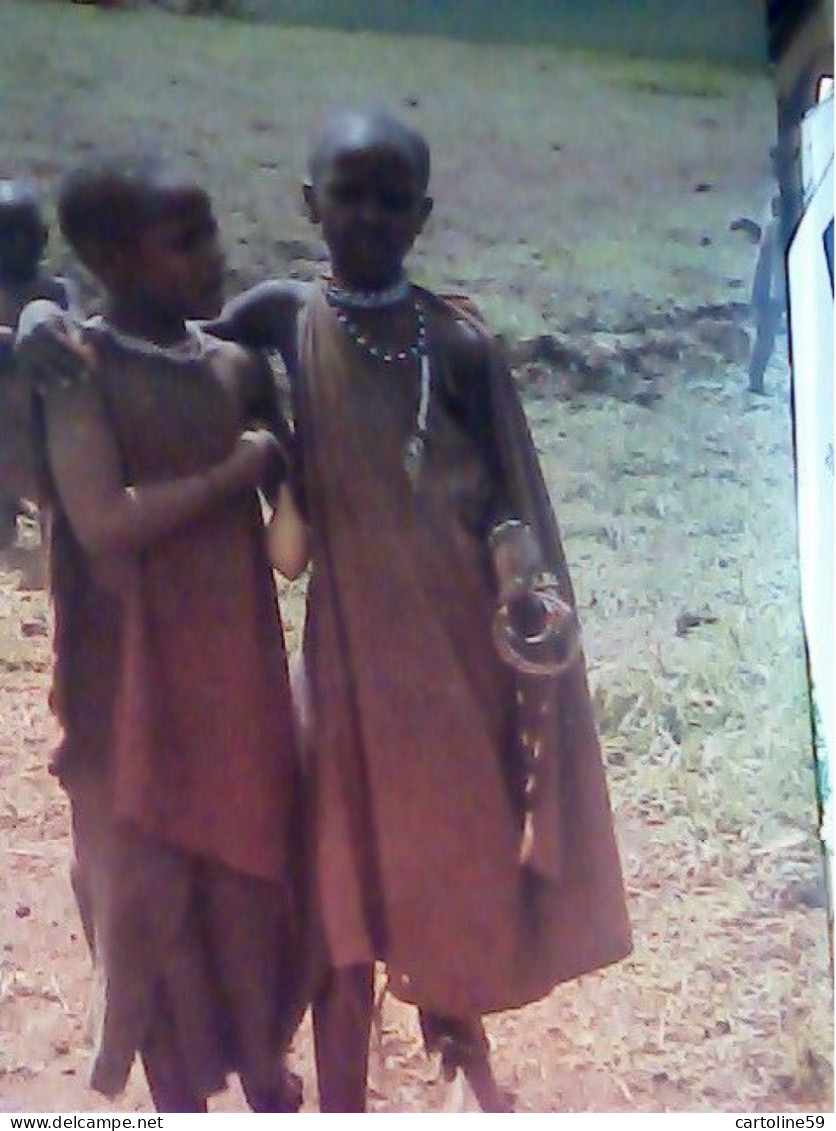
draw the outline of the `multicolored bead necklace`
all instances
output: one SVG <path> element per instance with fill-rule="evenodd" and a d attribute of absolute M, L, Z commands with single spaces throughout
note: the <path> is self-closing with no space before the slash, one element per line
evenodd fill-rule
<path fill-rule="evenodd" d="M 338 322 L 352 343 L 371 359 L 389 365 L 418 359 L 420 367 L 420 385 L 418 406 L 414 428 L 404 447 L 403 464 L 410 481 L 415 488 L 424 459 L 427 443 L 429 406 L 431 389 L 431 371 L 429 357 L 426 317 L 420 302 L 414 300 L 417 328 L 415 341 L 402 349 L 387 349 L 372 341 L 350 318 L 343 306 L 350 305 L 367 309 L 382 308 L 404 300 L 412 286 L 405 279 L 406 288 L 399 284 L 385 292 L 376 292 L 376 300 L 372 302 L 373 294 L 365 295 L 362 303 L 355 300 L 359 297 L 356 292 L 348 292 L 332 284 L 328 286 L 326 294 Z M 352 301 L 344 302 L 347 294 Z"/>
<path fill-rule="evenodd" d="M 406 299 L 411 291 L 411 284 L 408 278 L 404 273 L 395 283 L 381 290 L 371 291 L 358 291 L 344 287 L 332 281 L 329 282 L 328 289 L 329 300 L 334 304 L 339 306 L 359 309 L 377 309 L 396 304 Z"/>
<path fill-rule="evenodd" d="M 425 315 L 420 304 L 416 300 L 414 307 L 417 323 L 416 339 L 413 343 L 399 350 L 387 349 L 373 342 L 351 319 L 345 310 L 333 303 L 337 320 L 353 343 L 373 359 L 389 364 L 406 361 L 423 357 L 426 353 L 427 336 Z"/>

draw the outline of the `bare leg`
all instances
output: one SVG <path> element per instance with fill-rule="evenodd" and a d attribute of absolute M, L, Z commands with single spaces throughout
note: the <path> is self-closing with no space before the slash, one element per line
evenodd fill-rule
<path fill-rule="evenodd" d="M 756 333 L 749 364 L 749 391 L 758 394 L 764 394 L 764 374 L 774 347 L 777 323 L 780 316 L 771 308 L 760 313 L 756 326 Z"/>
<path fill-rule="evenodd" d="M 241 1083 L 248 1106 L 254 1113 L 297 1113 L 301 1107 L 303 1099 L 303 1084 L 301 1078 L 283 1065 L 278 1066 L 279 1083 L 272 1089 L 252 1085 L 245 1076 L 241 1075 Z"/>
<path fill-rule="evenodd" d="M 93 903 L 92 895 L 82 863 L 77 858 L 70 867 L 70 880 L 73 893 L 75 898 L 85 937 L 91 957 L 95 958 L 95 937 Z"/>
<path fill-rule="evenodd" d="M 438 1051 L 442 1059 L 442 1071 L 447 1079 L 452 1080 L 458 1070 L 462 1071 L 483 1112 L 504 1113 L 513 1111 L 511 1097 L 500 1088 L 495 1080 L 490 1062 L 488 1041 L 481 1020 L 477 1018 L 464 1020 L 447 1018 L 425 1011 L 420 1012 L 420 1022 L 427 1052 Z"/>
<path fill-rule="evenodd" d="M 234 1042 L 242 1087 L 248 1104 L 254 1112 L 269 1113 L 297 1112 L 302 1104 L 302 1080 L 284 1066 L 281 1054 L 290 1042 L 305 1010 L 290 948 L 292 933 L 281 887 L 241 875 L 217 863 L 203 865 L 201 897 L 204 927 L 211 933 L 215 976 L 219 992 L 224 999 L 229 1035 Z M 276 1016 L 281 1002 L 281 1017 Z"/>
<path fill-rule="evenodd" d="M 358 965 L 328 972 L 321 988 L 314 998 L 313 1015 L 316 1060 L 321 1112 L 338 1113 L 362 1113 L 366 1111 L 366 1092 L 371 1022 L 373 1006 L 373 966 Z"/>
<path fill-rule="evenodd" d="M 172 1030 L 167 1022 L 155 1022 L 148 1040 L 142 1050 L 142 1059 L 146 1077 L 156 1111 L 163 1113 L 207 1113 L 206 1099 L 194 1095 L 187 1082 L 187 1075 L 181 1064 Z"/>

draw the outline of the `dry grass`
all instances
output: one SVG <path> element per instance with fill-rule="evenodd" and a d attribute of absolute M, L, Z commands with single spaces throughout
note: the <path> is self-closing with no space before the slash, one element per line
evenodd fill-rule
<path fill-rule="evenodd" d="M 786 364 L 778 357 L 769 371 L 769 398 L 747 398 L 743 370 L 695 344 L 684 358 L 667 366 L 663 396 L 648 408 L 589 393 L 561 401 L 545 382 L 525 402 L 561 519 L 579 597 L 636 938 L 635 955 L 617 967 L 562 988 L 541 1004 L 491 1022 L 498 1072 L 517 1091 L 520 1110 L 810 1111 L 831 1108 L 832 1001 L 799 612 Z M 732 72 L 599 60 L 531 48 L 497 48 L 213 24 L 139 13 L 116 17 L 66 4 L 7 2 L 0 10 L 1 172 L 29 171 L 49 189 L 55 172 L 101 143 L 149 141 L 190 152 L 217 196 L 237 281 L 315 269 L 318 247 L 292 203 L 309 128 L 327 104 L 419 98 L 409 114 L 428 130 L 437 151 L 437 214 L 416 263 L 425 278 L 474 292 L 498 325 L 512 335 L 570 326 L 588 312 L 602 322 L 632 313 L 739 299 L 751 269 L 751 248 L 727 233 L 729 219 L 756 208 L 774 116 L 765 82 Z M 0 966 L 0 1105 L 25 1110 L 110 1109 L 84 1088 L 86 961 L 66 883 L 67 817 L 61 796 L 43 768 L 54 733 L 46 702 L 49 655 L 44 596 L 23 589 L 8 562 L 0 574 L 0 766 L 5 940 Z M 448 1100 L 421 1056 L 412 1012 L 388 999 L 371 1081 L 376 1110 L 439 1110 Z M 301 589 L 285 593 L 290 644 L 298 643 Z M 136 1078 L 120 1109 L 148 1109 L 145 1086 Z M 313 1094 L 308 1029 L 295 1053 Z M 678 636 L 677 619 L 685 612 L 706 620 Z M 241 1110 L 234 1091 L 219 1106 Z M 694 195 L 698 180 L 715 189 Z"/>
<path fill-rule="evenodd" d="M 586 1037 L 575 1056 L 594 1040 L 596 1060 L 642 1107 L 648 1098 L 710 1111 L 734 1096 L 740 1107 L 766 1109 L 802 1101 L 829 1103 L 832 1010 L 811 755 L 803 650 L 799 633 L 792 469 L 786 426 L 786 384 L 769 404 L 752 402 L 741 392 L 743 373 L 731 366 L 718 380 L 674 388 L 651 412 L 611 403 L 574 407 L 560 422 L 561 437 L 544 456 L 555 480 L 569 467 L 578 492 L 562 511 L 583 604 L 593 683 L 620 827 L 637 941 L 635 956 L 617 969 L 585 982 L 580 1000 L 572 989 L 559 991 L 568 1015 L 560 1040 L 586 1015 Z M 678 637 L 675 620 L 685 610 L 717 619 Z M 603 1035 L 595 1024 L 610 1003 L 618 1003 Z M 590 435 L 606 437 L 605 451 L 589 444 Z M 644 1021 L 644 1035 L 636 1040 L 636 1017 Z"/>

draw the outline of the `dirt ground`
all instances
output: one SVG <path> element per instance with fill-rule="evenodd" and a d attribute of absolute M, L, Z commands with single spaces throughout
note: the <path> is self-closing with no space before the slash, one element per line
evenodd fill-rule
<path fill-rule="evenodd" d="M 730 222 L 763 211 L 774 114 L 768 80 L 756 74 L 549 52 L 258 28 L 139 12 L 106 13 L 64 4 L 10 0 L 0 10 L 0 176 L 26 171 L 49 192 L 58 171 L 99 144 L 157 143 L 194 159 L 215 193 L 231 253 L 231 288 L 273 273 L 313 274 L 322 253 L 294 203 L 306 136 L 326 105 L 380 101 L 399 107 L 428 132 L 437 155 L 433 181 L 438 209 L 414 262 L 417 278 L 473 294 L 518 350 L 520 386 L 561 521 L 579 599 L 635 935 L 634 955 L 617 966 L 558 989 L 545 1002 L 489 1020 L 498 1076 L 516 1094 L 518 1111 L 832 1111 L 832 994 L 798 602 L 788 372 L 783 338 L 767 373 L 767 397 L 746 394 L 744 303 L 756 250 Z M 21 523 L 19 547 L 0 560 L 0 910 L 0 1111 L 148 1111 L 148 1093 L 138 1069 L 124 1097 L 111 1105 L 86 1088 L 88 960 L 68 887 L 67 808 L 46 767 L 55 732 L 47 704 L 50 618 L 33 527 Z M 467 1110 L 469 1097 L 438 1082 L 421 1049 L 413 1012 L 386 997 L 371 1063 L 371 1108 L 378 1111 Z M 306 1083 L 306 1110 L 317 1110 L 307 1021 L 291 1054 Z M 292 645 L 299 638 L 299 586 L 281 590 Z M 235 1086 L 213 1104 L 215 1110 L 244 1111 Z M 68 266 L 66 252 L 54 242 L 54 263 Z"/>

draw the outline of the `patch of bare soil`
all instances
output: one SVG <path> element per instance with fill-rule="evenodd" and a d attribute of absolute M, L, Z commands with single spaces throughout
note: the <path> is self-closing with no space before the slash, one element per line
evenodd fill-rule
<path fill-rule="evenodd" d="M 415 266 L 431 283 L 473 293 L 513 345 L 517 375 L 560 519 L 578 594 L 635 935 L 634 955 L 620 965 L 560 988 L 540 1004 L 489 1020 L 497 1072 L 523 1111 L 832 1111 L 832 995 L 799 610 L 787 361 L 782 343 L 768 372 L 766 398 L 745 393 L 746 292 L 755 250 L 730 225 L 736 216 L 758 214 L 774 113 L 765 80 L 731 72 L 567 56 L 554 52 L 297 32 L 11 0 L 0 12 L 1 142 L 6 159 L 50 189 L 56 171 L 103 142 L 152 141 L 193 156 L 215 193 L 232 252 L 233 282 L 316 271 L 322 252 L 292 204 L 306 136 L 324 106 L 378 100 L 401 106 L 432 136 L 438 209 Z M 89 964 L 68 884 L 68 817 L 62 794 L 45 769 L 56 732 L 47 705 L 50 655 L 48 603 L 37 583 L 36 531 L 21 525 L 21 546 L 0 560 L 0 908 L 0 1108 L 15 1111 L 148 1111 L 151 1103 L 139 1069 L 121 1101 L 112 1105 L 86 1088 Z M 470 1098 L 438 1081 L 421 1048 L 413 1011 L 386 996 L 371 1058 L 371 1108 L 378 1111 L 466 1110 Z M 306 1084 L 306 1110 L 317 1108 L 307 1021 L 292 1051 Z M 292 647 L 298 642 L 301 589 L 282 591 Z M 215 1110 L 245 1110 L 234 1087 L 214 1103 Z"/>

